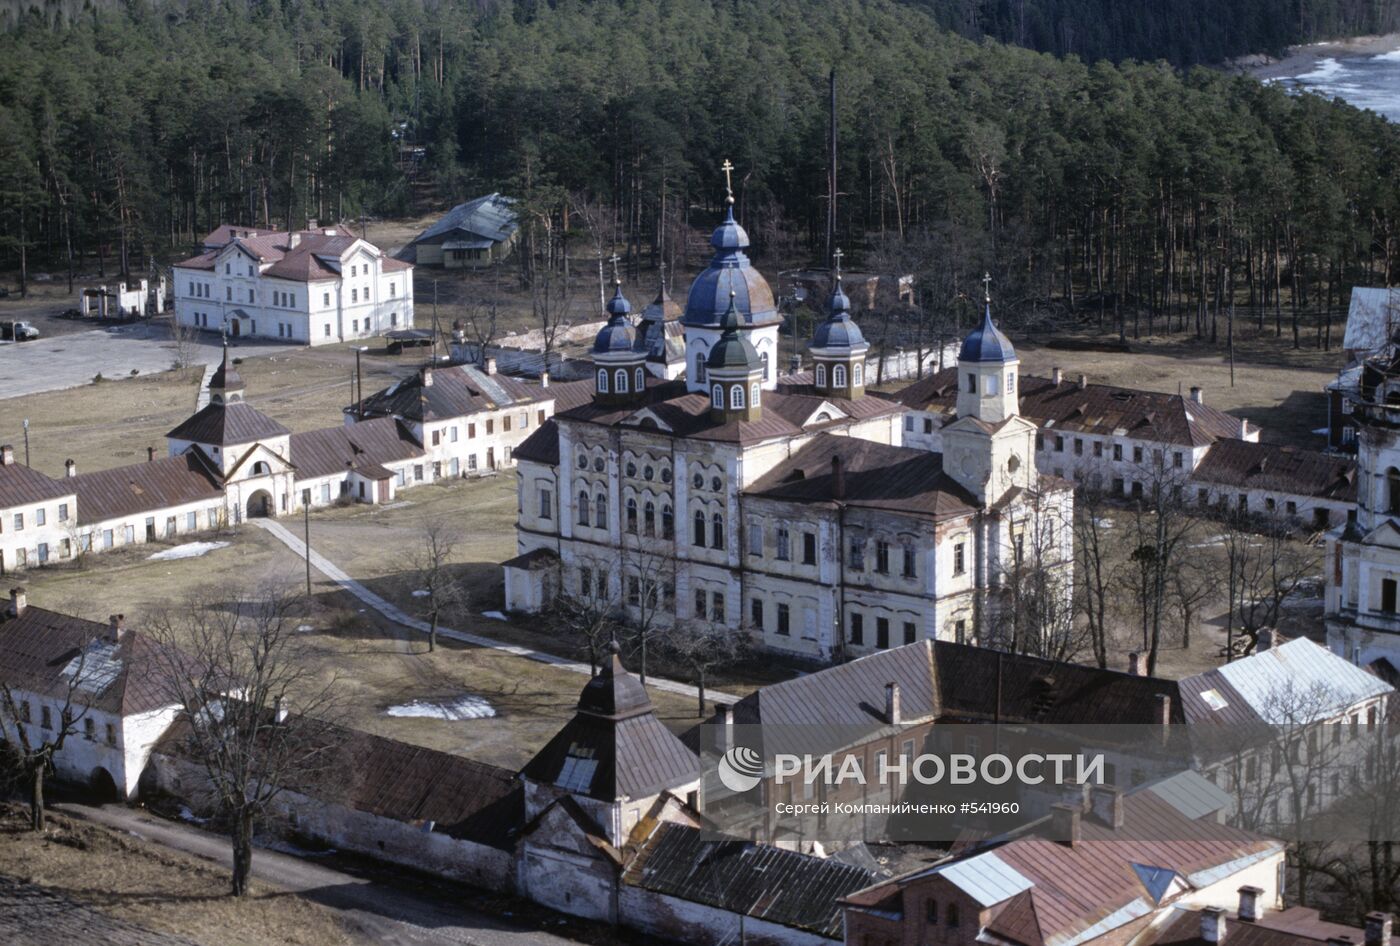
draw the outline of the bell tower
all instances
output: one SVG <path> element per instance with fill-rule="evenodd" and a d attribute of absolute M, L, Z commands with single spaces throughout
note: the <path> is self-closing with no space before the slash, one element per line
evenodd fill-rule
<path fill-rule="evenodd" d="M 958 387 L 957 415 L 974 417 L 991 424 L 996 424 L 1018 414 L 1019 359 L 1010 341 L 994 324 L 991 313 L 990 284 L 991 278 L 989 274 L 984 277 L 984 315 L 981 325 L 967 336 L 961 348 L 958 361 Z"/>

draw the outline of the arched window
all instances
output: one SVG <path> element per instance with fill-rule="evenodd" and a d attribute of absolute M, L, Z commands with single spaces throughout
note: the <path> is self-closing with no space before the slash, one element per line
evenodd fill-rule
<path fill-rule="evenodd" d="M 595 527 L 600 528 L 606 528 L 608 521 L 607 497 L 605 493 L 601 492 L 597 494 L 595 502 Z"/>
<path fill-rule="evenodd" d="M 645 536 L 651 537 L 655 535 L 655 507 L 653 503 L 649 501 L 645 503 L 644 509 L 643 528 Z"/>
<path fill-rule="evenodd" d="M 751 385 L 750 398 L 750 404 L 753 406 L 759 406 L 761 397 L 761 389 L 759 384 L 755 383 Z"/>
<path fill-rule="evenodd" d="M 706 370 L 705 355 L 702 353 L 697 353 L 695 360 L 695 381 L 702 384 L 706 381 Z"/>
<path fill-rule="evenodd" d="M 251 474 L 255 476 L 260 475 L 266 475 L 270 473 L 270 466 L 264 461 L 258 461 L 253 464 L 251 471 Z"/>
<path fill-rule="evenodd" d="M 836 388 L 841 388 L 846 386 L 846 369 L 844 365 L 833 365 L 832 372 L 832 386 Z"/>
<path fill-rule="evenodd" d="M 620 394 L 624 393 L 628 393 L 628 372 L 624 369 L 618 369 L 615 373 L 615 392 Z"/>
<path fill-rule="evenodd" d="M 770 361 L 769 354 L 765 352 L 761 354 L 761 359 L 763 370 L 763 381 L 766 382 L 769 380 L 769 367 Z"/>
<path fill-rule="evenodd" d="M 815 368 L 815 384 L 819 387 L 826 387 L 826 367 L 823 363 L 818 363 Z"/>
<path fill-rule="evenodd" d="M 597 373 L 597 389 L 599 393 L 609 393 L 608 374 L 606 369 L 599 369 Z"/>
<path fill-rule="evenodd" d="M 703 510 L 697 510 L 694 514 L 693 545 L 701 548 L 705 547 L 706 533 L 706 518 Z"/>
<path fill-rule="evenodd" d="M 744 390 L 742 385 L 735 385 L 731 388 L 730 397 L 730 407 L 733 409 L 743 409 L 745 405 L 745 399 Z"/>
<path fill-rule="evenodd" d="M 975 394 L 977 393 L 977 378 L 975 373 L 970 373 L 966 375 L 967 385 L 967 392 Z"/>
<path fill-rule="evenodd" d="M 858 387 L 863 385 L 863 365 L 859 362 L 855 362 L 852 366 L 853 381 L 852 385 Z"/>
<path fill-rule="evenodd" d="M 629 497 L 626 503 L 626 531 L 632 534 L 636 534 L 637 530 L 637 504 L 635 498 Z"/>
<path fill-rule="evenodd" d="M 1391 466 L 1386 472 L 1387 496 L 1387 510 L 1389 514 L 1400 515 L 1400 471 Z"/>
<path fill-rule="evenodd" d="M 724 548 L 724 518 L 720 512 L 715 512 L 712 517 L 712 536 L 711 547 L 719 549 Z"/>
<path fill-rule="evenodd" d="M 669 540 L 674 538 L 674 517 L 672 507 L 668 504 L 663 504 L 661 521 L 662 523 L 662 537 Z"/>
<path fill-rule="evenodd" d="M 590 498 L 586 489 L 579 492 L 578 501 L 578 524 L 584 526 L 590 526 Z"/>
<path fill-rule="evenodd" d="M 712 388 L 712 406 L 717 409 L 723 409 L 724 405 L 723 391 L 721 385 L 715 384 Z"/>
<path fill-rule="evenodd" d="M 644 369 L 641 367 L 636 367 L 634 374 L 634 390 L 639 393 L 645 390 L 645 382 Z"/>

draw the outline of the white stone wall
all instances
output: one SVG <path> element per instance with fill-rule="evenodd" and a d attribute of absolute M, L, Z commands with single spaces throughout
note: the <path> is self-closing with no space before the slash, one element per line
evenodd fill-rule
<path fill-rule="evenodd" d="M 0 508 L 0 574 L 7 574 L 23 567 L 37 567 L 42 563 L 41 547 L 46 547 L 49 565 L 70 560 L 78 551 L 75 535 L 78 514 L 75 495 L 70 493 L 36 503 Z M 38 523 L 42 515 L 43 524 Z"/>
<path fill-rule="evenodd" d="M 757 918 L 744 916 L 702 904 L 624 884 L 619 897 L 619 916 L 626 926 L 654 936 L 695 946 L 711 946 L 718 943 L 744 943 L 748 946 L 828 946 L 833 940 L 814 933 L 783 926 Z"/>

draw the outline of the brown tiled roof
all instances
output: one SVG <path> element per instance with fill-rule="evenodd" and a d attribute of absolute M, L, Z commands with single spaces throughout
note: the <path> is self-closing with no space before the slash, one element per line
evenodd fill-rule
<path fill-rule="evenodd" d="M 624 882 L 653 892 L 790 927 L 815 932 L 827 938 L 839 938 L 843 927 L 839 899 L 869 884 L 877 876 L 862 867 L 766 845 L 760 845 L 684 825 L 662 822 L 639 850 L 624 872 Z"/>
<path fill-rule="evenodd" d="M 1255 443 L 1234 439 L 1222 439 L 1212 445 L 1192 475 L 1196 481 L 1243 489 L 1252 489 L 1354 503 L 1357 497 L 1357 467 L 1355 458 L 1338 456 L 1282 445 Z"/>
<path fill-rule="evenodd" d="M 572 409 L 558 412 L 556 416 L 607 426 L 621 425 L 643 408 L 649 409 L 676 437 L 747 444 L 802 433 L 801 424 L 818 411 L 824 401 L 828 401 L 849 417 L 862 418 L 898 413 L 901 407 L 888 400 L 870 397 L 849 401 L 825 398 L 796 389 L 788 393 L 773 391 L 763 391 L 761 418 L 756 421 L 733 420 L 721 423 L 712 418 L 708 395 L 687 392 L 684 379 L 666 381 L 649 377 L 645 395 L 638 404 L 623 407 L 599 404 L 591 400 Z M 840 427 L 846 422 L 838 417 L 830 423 L 832 427 Z"/>
<path fill-rule="evenodd" d="M 11 686 L 65 700 L 72 680 L 78 681 L 73 691 L 73 704 L 124 716 L 146 712 L 175 703 L 162 692 L 153 655 L 156 644 L 137 630 L 124 631 L 119 643 L 108 640 L 110 626 L 30 605 L 16 618 L 7 611 L 0 612 L 0 679 Z"/>
<path fill-rule="evenodd" d="M 1279 912 L 1264 912 L 1256 922 L 1240 921 L 1235 913 L 1227 913 L 1225 942 L 1231 946 L 1318 946 L 1332 937 L 1350 936 L 1352 942 L 1359 944 L 1365 941 L 1364 930 L 1319 920 L 1317 910 L 1301 907 L 1295 907 Z M 1152 946 L 1214 946 L 1200 937 L 1201 910 L 1178 909 L 1176 918 L 1166 923 L 1156 935 L 1144 941 Z M 1392 936 L 1391 945 L 1400 946 L 1400 937 Z"/>
<path fill-rule="evenodd" d="M 370 395 L 348 409 L 347 413 L 361 412 L 366 416 L 396 416 L 415 421 L 448 419 L 507 407 L 540 403 L 557 397 L 556 388 L 564 388 L 567 395 L 568 384 L 545 388 L 501 374 L 489 374 L 473 365 L 457 365 L 433 369 L 431 385 L 424 385 L 423 371 Z M 588 386 L 591 390 L 591 382 L 574 382 Z"/>
<path fill-rule="evenodd" d="M 350 468 L 369 476 L 373 467 L 378 467 L 386 475 L 392 475 L 382 464 L 424 456 L 424 451 L 404 425 L 392 417 L 383 417 L 344 426 L 294 433 L 289 437 L 289 461 L 296 467 L 298 480 L 343 473 Z"/>
<path fill-rule="evenodd" d="M 287 428 L 243 401 L 236 401 L 229 404 L 210 403 L 168 433 L 167 438 L 224 446 L 250 443 L 262 439 L 286 435 L 290 432 Z"/>
<path fill-rule="evenodd" d="M 224 495 L 219 477 L 198 451 L 190 450 L 180 455 L 93 472 L 79 474 L 69 480 L 77 496 L 78 524 L 85 525 L 133 514 L 162 509 L 193 502 L 222 500 Z"/>
<path fill-rule="evenodd" d="M 551 417 L 512 451 L 512 457 L 517 461 L 529 461 L 556 467 L 560 460 L 559 446 L 559 432 L 557 423 Z"/>
<path fill-rule="evenodd" d="M 332 262 L 359 239 L 353 232 L 342 226 L 331 228 L 334 232 L 326 233 L 324 228 L 296 232 L 296 246 L 290 246 L 292 235 L 285 231 L 223 225 L 206 236 L 203 245 L 219 247 L 175 264 L 179 268 L 211 270 L 215 267 L 215 258 L 230 244 L 236 242 L 241 248 L 264 264 L 269 264 L 263 275 L 302 282 L 339 278 L 341 274 Z M 381 261 L 384 271 L 394 272 L 412 269 L 410 264 L 384 256 Z"/>
<path fill-rule="evenodd" d="M 1198 446 L 1240 436 L 1240 420 L 1221 411 L 1177 395 L 1102 384 L 1088 384 L 1083 388 L 1069 380 L 1056 385 L 1051 379 L 1022 375 L 1020 379 L 1019 408 L 1021 415 L 1043 427 L 1107 436 L 1120 432 L 1124 435 L 1165 443 Z M 953 415 L 957 398 L 957 368 L 948 368 L 915 382 L 893 394 L 876 396 L 891 399 L 912 409 Z"/>
<path fill-rule="evenodd" d="M 74 492 L 71 480 L 57 480 L 15 461 L 9 464 L 0 464 L 0 509 L 40 502 L 70 494 Z"/>
<path fill-rule="evenodd" d="M 657 719 L 650 701 L 639 681 L 625 670 L 616 654 L 583 689 L 576 714 L 520 772 L 534 781 L 564 788 L 576 794 L 610 802 L 625 797 L 644 798 L 691 782 L 699 778 L 699 759 Z"/>
<path fill-rule="evenodd" d="M 942 471 L 942 455 L 914 448 L 895 447 L 852 437 L 820 434 L 766 474 L 744 492 L 750 495 L 795 502 L 822 503 L 842 502 L 846 505 L 928 515 L 941 519 L 969 515 L 979 508 L 976 498 Z M 832 461 L 839 457 L 843 465 L 845 485 L 843 498 L 837 500 Z"/>
<path fill-rule="evenodd" d="M 1123 827 L 1114 830 L 1087 814 L 1082 817 L 1079 842 L 1072 846 L 1043 836 L 1047 822 L 1037 823 L 1031 832 L 852 894 L 845 901 L 858 907 L 902 909 L 903 892 L 939 873 L 963 889 L 994 913 L 988 929 L 999 929 L 997 919 L 1004 910 L 1012 910 L 1007 926 L 1023 932 L 1034 928 L 1045 943 L 1068 941 L 1118 913 L 1119 921 L 1103 928 L 1103 933 L 1131 922 L 1128 913 L 1147 914 L 1159 907 L 1158 896 L 1148 889 L 1137 867 L 1179 874 L 1190 886 L 1207 886 L 1224 865 L 1235 864 L 1235 871 L 1282 850 L 1281 843 L 1216 821 L 1213 817 L 1193 820 L 1147 787 L 1123 798 Z"/>

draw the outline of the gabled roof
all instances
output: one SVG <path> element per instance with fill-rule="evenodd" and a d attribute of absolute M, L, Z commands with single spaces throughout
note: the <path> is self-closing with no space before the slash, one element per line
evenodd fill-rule
<path fill-rule="evenodd" d="M 255 441 L 287 435 L 291 432 L 284 426 L 243 401 L 236 401 L 228 404 L 210 403 L 166 434 L 167 438 L 201 444 L 229 446 L 251 443 Z"/>
<path fill-rule="evenodd" d="M 759 845 L 684 825 L 662 822 L 639 850 L 622 877 L 625 883 L 657 893 L 837 939 L 843 930 L 839 898 L 869 884 L 877 876 L 866 869 L 829 858 L 816 857 L 767 845 Z"/>
<path fill-rule="evenodd" d="M 72 481 L 55 479 L 17 462 L 0 463 L 0 509 L 42 502 L 74 493 Z"/>
<path fill-rule="evenodd" d="M 1081 388 L 1076 382 L 1064 381 L 1057 385 L 1051 379 L 1021 375 L 1019 413 L 1043 428 L 1086 433 L 1102 436 L 1123 435 L 1151 441 L 1188 446 L 1204 446 L 1222 439 L 1241 437 L 1241 420 L 1214 408 L 1177 395 L 1102 384 L 1087 384 Z M 948 368 L 913 383 L 888 397 L 911 409 L 953 415 L 957 398 L 957 368 Z"/>
<path fill-rule="evenodd" d="M 76 475 L 69 480 L 77 497 L 78 524 L 85 525 L 143 512 L 170 508 L 194 502 L 222 502 L 224 495 L 221 478 L 199 451 L 190 450 L 177 456 Z"/>
<path fill-rule="evenodd" d="M 1394 692 L 1391 686 L 1376 676 L 1306 638 L 1297 638 L 1198 674 L 1183 678 L 1179 684 L 1188 722 L 1233 725 L 1252 723 L 1298 726 L 1330 718 L 1358 703 Z"/>
<path fill-rule="evenodd" d="M 494 192 L 458 205 L 450 210 L 440 219 L 417 236 L 412 243 L 433 243 L 452 238 L 454 234 L 467 234 L 480 238 L 477 242 L 485 241 L 485 246 L 508 239 L 518 228 L 517 215 L 513 208 L 514 200 Z"/>
<path fill-rule="evenodd" d="M 423 456 L 424 451 L 408 429 L 394 417 L 383 417 L 344 426 L 294 433 L 289 437 L 289 459 L 297 470 L 298 480 L 345 473 L 349 469 L 369 475 L 372 467 Z"/>
<path fill-rule="evenodd" d="M 745 491 L 748 495 L 795 502 L 831 504 L 835 503 L 944 518 L 972 515 L 979 507 L 976 498 L 942 471 L 942 455 L 919 449 L 889 446 L 858 438 L 818 433 L 810 442 L 776 466 Z M 837 489 L 833 463 L 840 460 L 845 491 Z"/>
<path fill-rule="evenodd" d="M 657 719 L 652 705 L 639 681 L 624 669 L 616 652 L 582 691 L 576 714 L 522 770 L 522 776 L 579 795 L 609 802 L 627 798 L 643 798 L 697 781 L 700 775 L 698 757 Z"/>
<path fill-rule="evenodd" d="M 245 254 L 267 268 L 261 271 L 264 276 L 303 282 L 340 279 L 340 257 L 359 243 L 379 258 L 383 269 L 388 272 L 409 270 L 411 265 L 384 255 L 343 226 L 288 232 L 224 225 L 205 237 L 204 252 L 173 265 L 183 269 L 214 270 L 220 257 L 230 249 Z"/>
<path fill-rule="evenodd" d="M 1266 911 L 1255 921 L 1242 921 L 1233 913 L 1227 914 L 1225 942 L 1231 946 L 1323 946 L 1332 939 L 1350 936 L 1350 942 L 1358 944 L 1365 942 L 1364 930 L 1320 920 L 1317 910 L 1303 907 L 1293 907 L 1279 912 Z M 1201 909 L 1177 908 L 1155 934 L 1142 941 L 1145 946 L 1215 946 L 1201 937 Z M 1400 946 L 1400 936 L 1391 936 L 1390 946 Z"/>
<path fill-rule="evenodd" d="M 110 640 L 110 626 L 30 605 L 17 617 L 0 610 L 0 679 L 14 687 L 64 700 L 72 686 L 74 706 L 86 705 L 101 711 L 123 716 L 137 714 L 176 704 L 159 687 L 159 676 L 153 672 L 155 643 L 137 630 L 124 631 L 119 641 Z"/>
<path fill-rule="evenodd" d="M 1196 481 L 1243 489 L 1252 489 L 1353 503 L 1357 497 L 1357 465 L 1355 459 L 1282 445 L 1257 443 L 1234 439 L 1222 439 L 1211 445 L 1191 476 Z"/>
<path fill-rule="evenodd" d="M 592 381 L 567 382 L 544 387 L 501 374 L 490 374 L 475 365 L 462 364 L 431 369 L 431 384 L 425 384 L 425 372 L 421 371 L 365 398 L 358 404 L 346 408 L 346 414 L 360 413 L 369 417 L 392 416 L 416 422 L 442 420 L 518 405 L 531 405 L 570 396 L 578 389 L 592 390 Z"/>
<path fill-rule="evenodd" d="M 1364 354 L 1379 352 L 1388 344 L 1395 329 L 1400 327 L 1400 288 L 1353 287 L 1351 294 L 1342 348 Z"/>
<path fill-rule="evenodd" d="M 1082 817 L 1079 841 L 1073 846 L 1044 836 L 1049 819 L 990 848 L 972 852 L 849 895 L 844 901 L 854 908 L 902 914 L 906 890 L 940 879 L 954 886 L 993 913 L 989 928 L 1007 934 L 1035 932 L 1040 938 L 1018 940 L 1048 946 L 1088 941 L 1154 911 L 1159 906 L 1144 881 L 1143 867 L 1151 868 L 1147 876 L 1171 874 L 1184 886 L 1200 889 L 1282 852 L 1282 843 L 1218 822 L 1213 816 L 1197 820 L 1188 816 L 1148 786 L 1123 798 L 1123 827 L 1115 829 L 1086 814 Z"/>
<path fill-rule="evenodd" d="M 538 428 L 512 451 L 512 458 L 518 462 L 529 461 L 551 466 L 557 466 L 560 458 L 558 424 L 551 418 Z"/>

